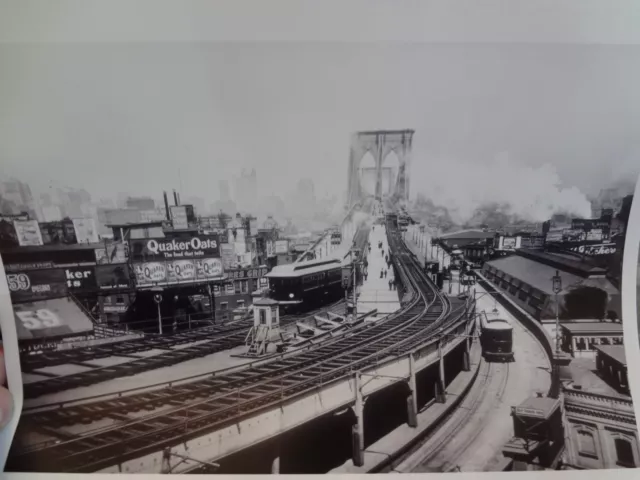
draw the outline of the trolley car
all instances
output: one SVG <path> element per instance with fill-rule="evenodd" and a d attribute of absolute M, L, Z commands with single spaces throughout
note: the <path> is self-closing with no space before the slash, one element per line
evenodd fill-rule
<path fill-rule="evenodd" d="M 514 360 L 514 355 L 512 347 L 513 328 L 507 320 L 498 318 L 490 320 L 484 312 L 481 316 L 481 331 L 480 340 L 484 358 L 488 361 L 493 361 L 510 362 Z"/>
<path fill-rule="evenodd" d="M 281 313 L 298 313 L 336 301 L 344 296 L 344 290 L 342 284 L 342 267 L 351 264 L 351 258 L 341 253 L 330 258 L 306 261 L 275 267 L 265 277 L 269 279 L 269 298 L 278 302 L 281 307 Z"/>

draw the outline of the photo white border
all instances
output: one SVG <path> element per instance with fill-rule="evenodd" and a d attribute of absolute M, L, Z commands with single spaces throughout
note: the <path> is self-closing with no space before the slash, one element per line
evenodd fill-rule
<path fill-rule="evenodd" d="M 629 45 L 640 45 L 640 2 L 631 0 L 278 0 L 59 0 L 0 0 L 0 43 L 137 42 L 256 42 L 299 42 L 303 41 L 356 42 L 503 43 L 551 43 Z M 640 375 L 635 296 L 635 283 L 640 237 L 640 201 L 635 201 L 632 208 L 626 240 L 623 274 L 623 316 L 626 348 L 632 394 L 640 403 Z M 554 472 L 509 472 L 501 475 L 572 479 L 598 479 L 609 472 L 601 470 Z M 6 479 L 67 479 L 67 474 L 4 473 Z M 450 474 L 459 478 L 494 479 L 496 472 Z M 638 478 L 639 469 L 615 469 L 616 478 Z M 164 475 L 136 474 L 134 479 L 168 478 Z M 92 478 L 114 479 L 113 474 L 92 474 Z M 251 478 L 273 478 L 272 475 L 252 475 Z M 227 476 L 210 477 L 238 479 L 238 475 Z M 372 476 L 346 475 L 348 479 Z M 636 185 L 636 200 L 640 188 Z M 403 478 L 409 474 L 396 474 Z"/>

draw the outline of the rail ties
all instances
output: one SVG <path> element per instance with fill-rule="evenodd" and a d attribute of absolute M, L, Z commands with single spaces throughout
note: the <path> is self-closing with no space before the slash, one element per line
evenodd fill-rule
<path fill-rule="evenodd" d="M 442 325 L 448 312 L 448 304 L 436 293 L 433 284 L 422 274 L 420 266 L 413 257 L 393 254 L 393 260 L 412 299 L 404 310 L 376 324 L 289 358 L 274 360 L 259 367 L 151 392 L 136 394 L 126 397 L 28 415 L 24 418 L 51 426 L 57 424 L 72 425 L 81 421 L 92 422 L 115 414 L 121 418 L 130 412 L 142 409 L 151 411 L 166 404 L 170 408 L 106 429 L 89 431 L 81 437 L 23 452 L 14 457 L 16 462 L 38 466 L 37 470 L 51 470 L 55 458 L 55 470 L 83 472 L 93 471 L 158 450 L 167 445 L 174 445 L 198 436 L 235 421 L 246 412 L 277 405 L 284 399 L 291 399 L 315 388 L 320 384 L 343 378 L 355 369 L 367 367 L 387 357 L 404 353 L 429 336 L 436 325 Z M 404 247 L 399 242 L 391 241 L 395 253 Z"/>

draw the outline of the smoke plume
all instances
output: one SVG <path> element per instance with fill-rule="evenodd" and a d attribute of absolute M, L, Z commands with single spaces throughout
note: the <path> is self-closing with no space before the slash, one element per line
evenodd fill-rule
<path fill-rule="evenodd" d="M 484 162 L 473 163 L 469 162 L 441 161 L 434 163 L 438 169 L 429 170 L 429 165 L 414 163 L 412 188 L 418 195 L 418 203 L 427 204 L 440 209 L 446 220 L 459 225 L 474 223 L 486 223 L 487 218 L 502 222 L 510 221 L 543 222 L 558 212 L 578 217 L 590 217 L 591 207 L 587 198 L 576 187 L 564 187 L 554 167 L 547 164 L 540 167 L 531 167 L 510 161 L 507 155 L 503 154 L 488 163 Z"/>

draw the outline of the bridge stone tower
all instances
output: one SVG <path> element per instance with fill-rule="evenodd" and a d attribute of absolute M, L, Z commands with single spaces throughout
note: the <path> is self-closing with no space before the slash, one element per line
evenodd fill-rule
<path fill-rule="evenodd" d="M 396 195 L 406 201 L 409 197 L 409 187 L 410 181 L 409 172 L 413 135 L 415 130 L 382 130 L 378 131 L 365 131 L 354 133 L 351 139 L 350 157 L 349 161 L 347 207 L 351 207 L 368 196 L 374 196 L 379 199 L 384 195 Z M 398 160 L 397 173 L 394 180 L 387 176 L 389 188 L 385 188 L 383 180 L 383 173 L 388 174 L 392 169 L 384 167 L 387 157 L 393 153 Z M 367 172 L 374 175 L 375 185 L 374 191 L 367 191 L 363 184 L 364 176 Z M 373 165 L 366 169 L 361 167 L 362 161 L 369 153 L 373 159 Z"/>

